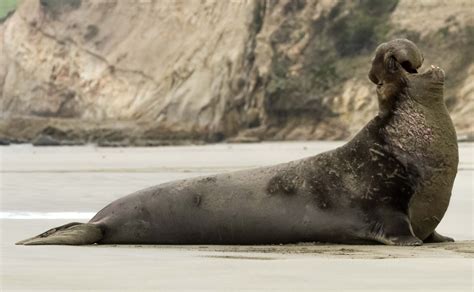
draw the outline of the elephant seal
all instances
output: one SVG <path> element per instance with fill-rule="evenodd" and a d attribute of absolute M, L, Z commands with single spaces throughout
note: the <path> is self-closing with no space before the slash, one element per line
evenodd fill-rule
<path fill-rule="evenodd" d="M 381 44 L 377 49 L 368 78 L 377 84 L 380 112 L 348 143 L 334 150 L 300 160 L 278 165 L 166 183 L 145 189 L 116 200 L 101 210 L 87 223 L 70 223 L 50 230 L 35 237 L 18 242 L 25 245 L 60 244 L 259 244 L 291 243 L 309 241 L 344 243 L 379 243 L 395 245 L 421 245 L 424 240 L 440 241 L 449 240 L 433 231 L 447 209 L 457 164 L 457 153 L 455 133 L 443 100 L 444 72 L 436 67 L 422 74 L 416 73 L 424 58 L 411 41 L 400 39 Z"/>

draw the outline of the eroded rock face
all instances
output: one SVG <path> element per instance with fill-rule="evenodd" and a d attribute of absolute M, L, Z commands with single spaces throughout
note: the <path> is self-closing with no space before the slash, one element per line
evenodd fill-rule
<path fill-rule="evenodd" d="M 0 25 L 0 90 L 1 106 L 0 136 L 29 142 L 41 135 L 50 135 L 48 127 L 69 134 L 68 138 L 87 142 L 107 140 L 129 143 L 155 143 L 150 141 L 218 141 L 230 138 L 239 141 L 294 139 L 347 139 L 377 112 L 377 98 L 367 77 L 366 64 L 370 62 L 370 53 L 379 42 L 396 37 L 406 37 L 415 41 L 426 54 L 436 58 L 424 61 L 445 67 L 448 75 L 446 97 L 458 131 L 472 131 L 473 120 L 470 109 L 473 105 L 472 72 L 473 22 L 469 16 L 468 1 L 430 1 L 429 5 L 414 4 L 410 1 L 361 1 L 353 4 L 342 1 L 260 1 L 254 0 L 216 1 L 85 1 L 34 0 L 22 2 L 18 10 Z M 437 20 L 432 26 L 418 25 L 420 14 Z"/>

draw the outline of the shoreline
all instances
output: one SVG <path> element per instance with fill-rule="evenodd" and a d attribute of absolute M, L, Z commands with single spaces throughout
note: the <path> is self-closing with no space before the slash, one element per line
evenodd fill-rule
<path fill-rule="evenodd" d="M 90 146 L 102 148 L 113 148 L 154 147 L 183 146 L 202 146 L 216 144 L 252 144 L 267 143 L 316 142 L 346 142 L 349 140 L 271 140 L 249 139 L 233 139 L 233 136 L 227 140 L 211 142 L 203 140 L 137 140 L 132 142 L 128 141 L 110 141 L 90 142 L 66 140 L 60 140 L 50 137 L 43 139 L 44 137 L 38 142 L 23 140 L 17 140 L 14 138 L 4 138 L 0 137 L 0 146 L 29 145 L 37 147 L 65 147 L 86 146 Z M 466 134 L 459 134 L 457 140 L 458 143 L 474 143 L 474 133 L 470 133 Z"/>

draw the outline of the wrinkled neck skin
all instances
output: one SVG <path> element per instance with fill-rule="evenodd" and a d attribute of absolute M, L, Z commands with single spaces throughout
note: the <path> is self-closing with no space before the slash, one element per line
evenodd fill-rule
<path fill-rule="evenodd" d="M 385 81 L 382 85 L 377 85 L 377 93 L 379 104 L 379 116 L 385 117 L 396 112 L 397 107 L 399 107 L 404 103 L 412 101 L 424 107 L 429 110 L 438 111 L 444 114 L 446 111 L 446 106 L 444 100 L 444 73 L 440 70 L 435 70 L 431 69 L 421 74 L 409 74 L 405 72 L 401 72 Z"/>
<path fill-rule="evenodd" d="M 386 141 L 397 155 L 398 159 L 416 168 L 423 179 L 427 179 L 434 168 L 443 168 L 454 163 L 456 159 L 449 158 L 451 154 L 458 151 L 454 146 L 444 150 L 444 145 L 456 145 L 455 131 L 443 99 L 444 72 L 438 68 L 433 68 L 422 74 L 411 74 L 404 72 L 399 72 L 398 76 L 390 80 L 386 79 L 377 89 L 379 100 L 380 112 L 378 116 L 384 121 L 384 129 Z"/>
<path fill-rule="evenodd" d="M 434 70 L 430 70 L 422 74 L 410 75 L 406 77 L 408 81 L 407 84 L 407 93 L 408 97 L 412 99 L 418 103 L 430 109 L 436 110 L 440 108 L 445 108 L 444 95 L 444 73 L 439 73 L 443 75 L 439 77 Z"/>

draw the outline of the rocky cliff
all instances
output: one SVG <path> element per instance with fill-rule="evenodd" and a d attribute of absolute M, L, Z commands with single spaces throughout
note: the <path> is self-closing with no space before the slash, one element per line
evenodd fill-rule
<path fill-rule="evenodd" d="M 446 100 L 459 133 L 474 130 L 474 38 L 473 3 L 469 0 L 442 1 L 376 0 L 347 1 L 325 0 L 205 0 L 201 1 L 167 0 L 100 0 L 32 0 L 22 1 L 17 10 L 0 23 L 0 95 L 1 103 L 0 138 L 15 141 L 35 141 L 39 144 L 97 142 L 104 145 L 128 144 L 141 145 L 203 141 L 210 142 L 225 140 L 344 139 L 353 134 L 377 112 L 375 92 L 367 77 L 372 52 L 378 43 L 397 37 L 406 37 L 416 42 L 425 54 L 425 67 L 435 64 L 445 68 L 447 75 Z"/>

